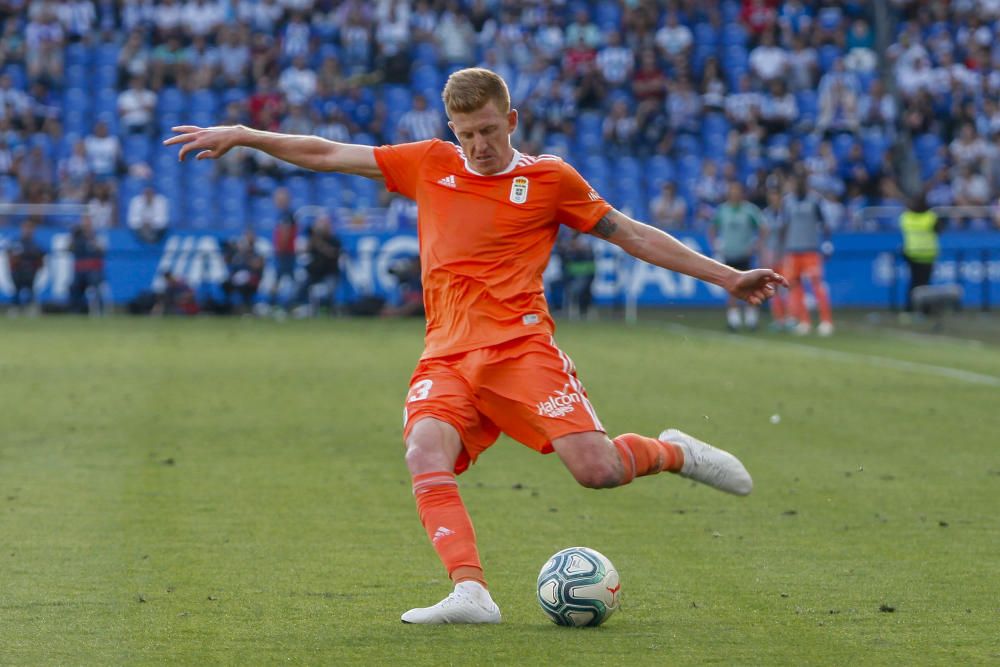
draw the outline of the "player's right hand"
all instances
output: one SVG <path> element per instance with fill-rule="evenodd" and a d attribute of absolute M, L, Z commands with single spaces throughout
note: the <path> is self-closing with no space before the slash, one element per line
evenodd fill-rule
<path fill-rule="evenodd" d="M 176 135 L 163 141 L 164 145 L 182 144 L 178 157 L 179 161 L 183 161 L 186 155 L 192 151 L 198 151 L 195 159 L 218 159 L 240 143 L 240 139 L 243 128 L 239 126 L 217 126 L 205 128 L 192 125 L 183 125 L 170 128 Z"/>

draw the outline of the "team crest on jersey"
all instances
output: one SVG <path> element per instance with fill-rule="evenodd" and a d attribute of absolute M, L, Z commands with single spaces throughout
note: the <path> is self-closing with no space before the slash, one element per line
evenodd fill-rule
<path fill-rule="evenodd" d="M 510 201 L 517 204 L 521 204 L 525 203 L 527 199 L 529 182 L 527 177 L 519 176 L 513 179 L 510 195 Z"/>

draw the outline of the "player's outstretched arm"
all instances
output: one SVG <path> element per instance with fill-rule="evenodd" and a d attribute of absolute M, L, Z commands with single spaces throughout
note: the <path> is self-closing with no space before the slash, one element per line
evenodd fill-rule
<path fill-rule="evenodd" d="M 375 160 L 373 147 L 361 145 L 333 142 L 316 136 L 283 134 L 253 129 L 241 125 L 231 126 L 217 126 L 205 128 L 190 125 L 172 127 L 176 135 L 165 140 L 163 145 L 180 145 L 179 160 L 183 160 L 188 153 L 195 152 L 196 159 L 218 159 L 234 148 L 240 146 L 261 150 L 279 159 L 303 168 L 318 171 L 352 174 L 380 180 L 383 176 Z"/>
<path fill-rule="evenodd" d="M 774 294 L 777 285 L 787 285 L 785 278 L 771 269 L 755 269 L 748 271 L 738 271 L 691 249 L 670 235 L 658 229 L 632 219 L 613 208 L 589 233 L 614 243 L 636 258 L 666 269 L 683 273 L 707 282 L 721 286 L 734 296 L 754 304 L 759 304 Z"/>

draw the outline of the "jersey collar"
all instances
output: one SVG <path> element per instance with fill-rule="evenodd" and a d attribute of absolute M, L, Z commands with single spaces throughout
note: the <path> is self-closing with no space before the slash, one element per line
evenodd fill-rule
<path fill-rule="evenodd" d="M 474 175 L 485 177 L 488 176 L 497 176 L 506 174 L 512 172 L 517 166 L 523 155 L 516 149 L 513 150 L 513 156 L 509 164 L 502 171 L 489 175 L 482 174 L 473 169 L 469 164 L 467 158 L 461 148 L 462 147 L 458 147 L 459 154 L 463 160 L 466 171 Z"/>

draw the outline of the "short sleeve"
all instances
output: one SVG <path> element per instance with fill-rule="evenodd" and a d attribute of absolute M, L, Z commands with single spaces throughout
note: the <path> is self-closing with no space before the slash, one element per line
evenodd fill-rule
<path fill-rule="evenodd" d="M 419 167 L 435 142 L 440 140 L 433 139 L 424 141 L 376 147 L 374 151 L 376 162 L 385 179 L 386 188 L 392 192 L 397 192 L 411 199 L 416 199 L 416 186 L 418 182 Z"/>
<path fill-rule="evenodd" d="M 573 167 L 563 162 L 560 166 L 560 181 L 558 201 L 556 207 L 556 221 L 582 232 L 587 232 L 595 226 L 599 220 L 611 210 L 612 206 L 601 197 Z"/>

